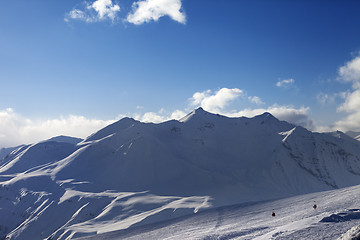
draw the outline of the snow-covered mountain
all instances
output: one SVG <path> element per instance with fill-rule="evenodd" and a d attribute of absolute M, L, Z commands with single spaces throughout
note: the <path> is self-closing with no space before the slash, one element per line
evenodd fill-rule
<path fill-rule="evenodd" d="M 0 168 L 0 234 L 11 239 L 41 239 L 49 237 L 56 239 L 66 239 L 109 232 L 147 224 L 193 213 L 205 208 L 287 197 L 302 194 L 345 187 L 360 184 L 360 142 L 340 132 L 324 134 L 311 132 L 305 129 L 277 119 L 268 113 L 251 118 L 230 118 L 206 112 L 199 107 L 179 121 L 174 120 L 158 124 L 143 123 L 130 118 L 125 118 L 100 130 L 79 143 L 73 142 L 46 141 L 36 144 L 19 148 L 4 159 Z"/>
<path fill-rule="evenodd" d="M 23 146 L 24 145 L 19 146 L 6 148 L 0 148 L 0 164 L 2 160 L 13 151 Z"/>
<path fill-rule="evenodd" d="M 75 144 L 79 143 L 84 140 L 80 138 L 73 137 L 61 135 L 59 136 L 57 136 L 46 140 L 44 141 L 50 142 L 54 141 L 55 142 L 61 142 Z"/>
<path fill-rule="evenodd" d="M 360 141 L 360 132 L 351 131 L 347 131 L 349 132 L 346 132 L 346 134 L 355 139 Z"/>
<path fill-rule="evenodd" d="M 53 142 L 51 141 L 58 142 L 62 142 L 76 144 L 82 141 L 84 139 L 67 136 L 60 135 L 62 136 L 58 136 L 42 141 L 45 142 Z M 5 148 L 0 148 L 0 165 L 4 164 L 2 163 L 3 159 L 13 151 L 21 148 L 25 146 L 26 145 L 18 145 L 20 146 Z"/>

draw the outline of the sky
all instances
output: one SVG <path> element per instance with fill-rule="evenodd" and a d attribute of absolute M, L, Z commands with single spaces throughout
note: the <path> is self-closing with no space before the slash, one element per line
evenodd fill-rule
<path fill-rule="evenodd" d="M 146 122 L 160 122 L 181 117 L 200 106 L 208 111 L 232 117 L 246 116 L 251 117 L 266 111 L 281 119 L 303 126 L 313 131 L 360 131 L 360 0 L 322 0 L 317 1 L 303 0 L 294 1 L 282 0 L 138 0 L 13 0 L 1 2 L 0 13 L 0 148 L 38 141 L 58 135 L 68 135 L 83 138 L 109 124 L 126 116 Z"/>

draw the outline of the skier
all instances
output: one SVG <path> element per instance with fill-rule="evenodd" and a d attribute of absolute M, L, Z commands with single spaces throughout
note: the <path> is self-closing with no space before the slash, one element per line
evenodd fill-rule
<path fill-rule="evenodd" d="M 314 201 L 313 209 L 316 210 L 317 206 L 316 202 Z"/>
<path fill-rule="evenodd" d="M 272 217 L 275 217 L 275 213 L 273 208 Z"/>

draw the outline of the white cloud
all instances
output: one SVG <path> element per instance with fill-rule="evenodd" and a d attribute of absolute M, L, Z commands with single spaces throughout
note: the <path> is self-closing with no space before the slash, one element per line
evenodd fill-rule
<path fill-rule="evenodd" d="M 243 90 L 236 88 L 231 89 L 227 88 L 222 88 L 214 93 L 210 90 L 209 90 L 202 92 L 196 92 L 190 100 L 192 106 L 200 106 L 206 110 L 212 112 L 219 112 L 231 102 L 243 94 Z"/>
<path fill-rule="evenodd" d="M 66 14 L 66 16 L 64 20 L 67 22 L 69 22 L 70 19 L 74 19 L 81 20 L 88 22 L 92 22 L 93 20 L 93 18 L 89 16 L 83 11 L 77 9 L 73 9 L 73 10 Z"/>
<path fill-rule="evenodd" d="M 333 103 L 335 100 L 335 95 L 330 95 L 326 93 L 320 92 L 316 97 L 318 102 L 325 105 L 325 104 L 329 103 Z"/>
<path fill-rule="evenodd" d="M 339 79 L 345 81 L 343 82 L 348 82 L 352 83 L 352 91 L 349 91 L 342 94 L 344 101 L 338 108 L 338 112 L 344 112 L 348 114 L 347 116 L 340 120 L 334 123 L 333 128 L 338 129 L 344 131 L 360 131 L 360 56 L 357 56 L 339 68 Z"/>
<path fill-rule="evenodd" d="M 179 110 L 175 110 L 174 113 L 173 111 L 170 117 L 170 119 L 173 119 L 178 120 L 184 117 L 184 115 L 185 117 L 187 113 L 183 111 Z"/>
<path fill-rule="evenodd" d="M 157 123 L 163 122 L 168 120 L 168 117 L 165 116 L 159 113 L 149 112 L 148 112 L 144 114 L 137 120 L 144 122 L 148 122 Z"/>
<path fill-rule="evenodd" d="M 315 126 L 313 122 L 309 117 L 309 107 L 304 107 L 296 108 L 292 106 L 284 106 L 274 105 L 267 108 L 259 108 L 251 109 L 249 108 L 238 111 L 231 111 L 231 112 L 219 110 L 210 112 L 215 113 L 230 117 L 248 117 L 250 118 L 261 114 L 265 112 L 269 112 L 270 113 L 280 120 L 283 120 L 292 123 L 296 125 L 302 126 L 310 130 L 315 130 L 320 129 Z M 169 114 L 169 113 L 163 111 L 155 112 L 147 112 L 143 114 L 139 115 L 133 115 L 133 118 L 142 122 L 146 122 L 159 123 L 174 119 L 178 120 L 185 116 L 188 112 L 183 111 L 179 110 L 176 110 Z"/>
<path fill-rule="evenodd" d="M 89 9 L 93 8 L 98 14 L 98 18 L 102 20 L 103 19 L 107 17 L 114 21 L 115 18 L 118 11 L 120 11 L 120 9 L 119 5 L 113 4 L 111 0 L 97 0 L 90 6 L 88 6 Z"/>
<path fill-rule="evenodd" d="M 182 5 L 181 0 L 144 0 L 138 1 L 133 3 L 132 7 L 132 11 L 127 17 L 127 21 L 137 25 L 152 21 L 158 21 L 160 17 L 167 16 L 176 21 L 185 24 L 186 20 L 185 14 L 182 10 Z"/>
<path fill-rule="evenodd" d="M 334 129 L 338 129 L 345 132 L 346 131 L 360 131 L 360 89 L 357 89 L 352 92 L 347 94 L 347 95 L 344 102 L 337 110 L 340 112 L 344 112 L 348 113 L 348 115 L 342 119 L 336 122 L 335 123 L 333 127 Z"/>
<path fill-rule="evenodd" d="M 348 113 L 357 112 L 359 111 L 360 113 L 360 89 L 358 89 L 350 93 L 345 97 L 345 101 L 338 109 L 338 111 L 343 111 Z"/>
<path fill-rule="evenodd" d="M 295 82 L 296 81 L 292 78 L 289 79 L 279 80 L 276 84 L 277 87 L 281 87 L 285 88 L 290 86 L 294 84 Z"/>
<path fill-rule="evenodd" d="M 0 110 L 0 148 L 16 146 L 22 144 L 26 144 L 35 143 L 55 136 L 62 135 L 84 138 L 119 119 L 126 117 L 133 117 L 133 118 L 143 122 L 149 122 L 158 123 L 174 119 L 178 120 L 186 115 L 185 111 L 178 110 L 168 113 L 164 109 L 160 109 L 158 113 L 150 112 L 142 114 L 121 114 L 116 117 L 116 119 L 110 120 L 90 119 L 83 116 L 70 115 L 65 117 L 61 116 L 57 118 L 42 120 L 34 120 L 16 113 L 13 109 L 9 108 L 4 110 Z"/>
<path fill-rule="evenodd" d="M 337 129 L 343 131 L 343 132 L 352 131 L 356 131 L 356 132 L 360 131 L 360 111 L 358 111 L 350 114 L 344 118 L 338 121 L 333 124 L 332 129 L 335 130 Z"/>
<path fill-rule="evenodd" d="M 269 112 L 279 119 L 303 126 L 311 130 L 315 129 L 314 125 L 308 116 L 309 108 L 305 107 L 296 108 L 292 106 L 287 106 L 273 105 L 266 108 L 262 108 L 235 110 L 228 110 L 229 104 L 241 97 L 254 103 L 261 104 L 263 103 L 259 97 L 247 97 L 243 90 L 236 88 L 231 89 L 227 88 L 222 88 L 217 91 L 208 90 L 194 93 L 189 103 L 188 109 L 184 110 L 177 110 L 170 112 L 162 108 L 156 112 L 146 112 L 141 114 L 137 113 L 123 115 L 119 115 L 116 119 L 120 119 L 126 116 L 132 117 L 140 121 L 158 123 L 174 119 L 178 120 L 183 117 L 194 108 L 200 106 L 206 110 L 211 112 L 221 114 L 230 117 L 243 117 L 241 116 L 251 117 L 261 114 L 265 112 Z M 115 121 L 116 120 L 109 120 L 89 119 L 83 116 L 70 115 L 65 117 L 62 116 L 58 118 L 43 120 L 33 120 L 20 115 L 10 108 L 0 111 L 0 148 L 3 147 L 35 142 L 59 135 L 66 135 L 83 138 Z M 345 108 L 351 110 L 358 108 L 356 101 L 358 95 L 354 95 L 354 100 L 347 98 L 349 102 Z M 346 123 L 340 123 L 349 126 L 352 124 Z M 142 111 L 142 106 L 137 109 Z"/>
<path fill-rule="evenodd" d="M 142 122 L 146 122 L 159 123 L 171 120 L 178 120 L 185 116 L 188 113 L 184 113 L 186 112 L 180 110 L 176 110 L 170 113 L 169 113 L 164 109 L 160 109 L 157 113 L 153 112 L 147 112 L 141 115 L 133 115 L 134 119 L 138 120 Z"/>
<path fill-rule="evenodd" d="M 250 102 L 254 103 L 258 105 L 265 104 L 261 99 L 262 98 L 260 98 L 256 96 L 249 96 L 248 98 Z"/>
<path fill-rule="evenodd" d="M 246 95 L 243 90 L 237 88 L 231 89 L 223 88 L 218 91 L 214 93 L 210 90 L 202 92 L 196 92 L 191 99 L 190 106 L 200 106 L 206 110 L 215 113 L 230 117 L 253 117 L 257 115 L 261 114 L 265 112 L 269 112 L 277 118 L 281 120 L 287 121 L 294 124 L 302 126 L 310 130 L 315 130 L 316 128 L 313 122 L 308 115 L 310 108 L 304 107 L 296 108 L 292 106 L 287 106 L 273 105 L 267 108 L 253 108 L 255 109 L 248 108 L 238 111 L 234 110 L 230 111 L 226 110 L 226 106 L 232 101 L 242 96 Z M 250 102 L 258 104 L 264 104 L 260 98 L 256 96 L 251 96 L 247 98 Z"/>
<path fill-rule="evenodd" d="M 191 100 L 191 104 L 195 106 L 200 105 L 201 105 L 202 101 L 210 96 L 211 92 L 211 90 L 207 90 L 203 92 L 198 92 L 194 93 L 192 98 L 189 100 Z"/>
<path fill-rule="evenodd" d="M 231 89 L 223 88 L 218 91 L 214 93 L 210 90 L 202 92 L 196 92 L 190 100 L 192 101 L 189 103 L 193 106 L 200 106 L 206 110 L 211 112 L 216 113 L 230 117 L 253 117 L 257 115 L 261 114 L 265 112 L 269 112 L 277 118 L 281 120 L 287 121 L 294 124 L 302 126 L 310 130 L 314 130 L 316 128 L 313 122 L 308 115 L 310 109 L 308 107 L 304 107 L 296 108 L 292 106 L 287 106 L 273 105 L 267 108 L 259 108 L 251 109 L 249 108 L 238 111 L 229 111 L 225 109 L 228 104 L 235 99 L 245 95 L 244 91 L 237 88 Z M 247 98 L 250 102 L 258 104 L 264 104 L 260 98 L 256 96 L 251 96 Z"/>
<path fill-rule="evenodd" d="M 346 63 L 345 64 L 345 65 L 340 67 L 339 70 L 339 78 L 344 81 L 353 83 L 353 88 L 360 88 L 360 56 L 358 56 Z"/>
<path fill-rule="evenodd" d="M 88 119 L 83 116 L 70 115 L 65 117 L 62 116 L 58 118 L 43 120 L 33 120 L 17 114 L 13 109 L 10 108 L 0 111 L 0 148 L 32 143 L 40 141 L 59 135 L 65 135 L 84 138 L 105 126 L 115 121 L 116 120 L 111 120 L 107 121 L 94 119 Z"/>
<path fill-rule="evenodd" d="M 63 116 L 56 118 L 44 120 L 33 120 L 16 113 L 13 109 L 10 108 L 0 111 L 0 148 L 32 143 L 44 140 L 55 136 L 62 135 L 84 138 L 104 127 L 112 123 L 117 120 L 109 120 L 89 119 L 83 116 L 70 115 L 65 117 Z M 312 129 L 312 124 L 307 115 L 309 109 L 304 107 L 297 109 L 292 107 L 280 106 L 273 106 L 269 108 L 247 109 L 236 112 L 215 112 L 230 117 L 239 117 L 243 116 L 252 117 L 266 112 L 270 112 L 276 117 L 283 120 Z M 143 114 L 134 114 L 120 115 L 116 118 L 120 119 L 126 116 L 132 117 L 140 121 L 158 123 L 174 119 L 178 120 L 186 115 L 188 112 L 177 110 L 169 113 L 161 109 L 159 112 L 147 112 Z"/>
<path fill-rule="evenodd" d="M 80 9 L 74 9 L 68 13 L 66 15 L 64 20 L 67 22 L 71 20 L 79 20 L 87 22 L 97 22 L 105 20 L 110 20 L 114 22 L 120 9 L 119 5 L 113 3 L 112 0 L 97 0 L 91 3 L 85 2 L 82 3 L 83 7 L 80 11 Z"/>
<path fill-rule="evenodd" d="M 261 114 L 265 112 L 269 112 L 270 113 L 280 120 L 286 121 L 294 124 L 302 126 L 310 130 L 314 130 L 315 128 L 313 121 L 309 117 L 308 115 L 310 108 L 306 107 L 295 108 L 292 106 L 285 106 L 273 105 L 267 108 L 247 109 L 242 110 L 237 112 L 227 113 L 222 113 L 225 115 L 231 117 L 243 117 L 241 116 L 249 117 L 253 117 L 257 115 Z"/>

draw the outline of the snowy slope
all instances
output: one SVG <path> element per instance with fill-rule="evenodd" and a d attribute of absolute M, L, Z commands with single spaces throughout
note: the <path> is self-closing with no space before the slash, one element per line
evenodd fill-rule
<path fill-rule="evenodd" d="M 80 138 L 73 137 L 61 135 L 59 136 L 58 136 L 51 138 L 47 140 L 44 141 L 50 142 L 52 141 L 57 142 L 61 142 L 74 144 L 74 145 L 79 143 L 80 142 L 84 140 Z"/>
<path fill-rule="evenodd" d="M 42 141 L 45 142 L 58 142 L 69 143 L 75 145 L 80 142 L 84 140 L 80 138 L 71 137 L 67 136 L 60 135 L 62 136 L 58 136 Z M 3 159 L 8 156 L 12 151 L 20 149 L 26 145 L 20 145 L 20 146 L 5 148 L 1 148 L 0 151 L 0 165 L 1 165 L 5 164 L 1 161 L 5 160 Z"/>
<path fill-rule="evenodd" d="M 349 131 L 345 133 L 347 134 L 347 135 L 355 139 L 360 141 L 360 132 Z"/>
<path fill-rule="evenodd" d="M 125 230 L 117 231 L 79 239 L 115 240 L 126 239 L 130 240 L 135 239 L 235 239 L 241 240 L 250 239 L 264 240 L 275 239 L 280 240 L 284 239 L 289 240 L 307 239 L 308 240 L 329 239 L 334 240 L 344 235 L 342 240 L 350 240 L 351 235 L 355 236 L 360 234 L 360 185 L 355 187 L 303 195 L 279 200 L 235 205 L 229 206 L 203 211 L 193 215 L 183 217 L 169 221 L 162 222 Z M 312 207 L 316 202 L 317 208 Z M 272 217 L 272 210 L 276 215 Z"/>
<path fill-rule="evenodd" d="M 360 141 L 360 135 L 359 135 L 354 138 L 359 141 Z"/>
<path fill-rule="evenodd" d="M 209 113 L 199 107 L 179 121 L 170 121 L 159 124 L 143 123 L 130 118 L 125 118 L 100 130 L 76 145 L 68 142 L 46 141 L 21 148 L 9 155 L 0 167 L 0 216 L 7 216 L 0 218 L 0 234 L 6 235 L 11 239 L 42 239 L 50 236 L 56 239 L 66 239 L 97 234 L 134 227 L 191 214 L 205 208 L 214 208 L 227 205 L 280 198 L 360 184 L 360 143 L 340 132 L 324 134 L 313 133 L 303 128 L 279 120 L 267 113 L 251 118 L 231 118 Z"/>
<path fill-rule="evenodd" d="M 22 144 L 21 146 L 13 147 L 5 148 L 1 148 L 0 151 L 0 164 L 1 164 L 3 159 L 13 151 L 23 146 Z"/>

